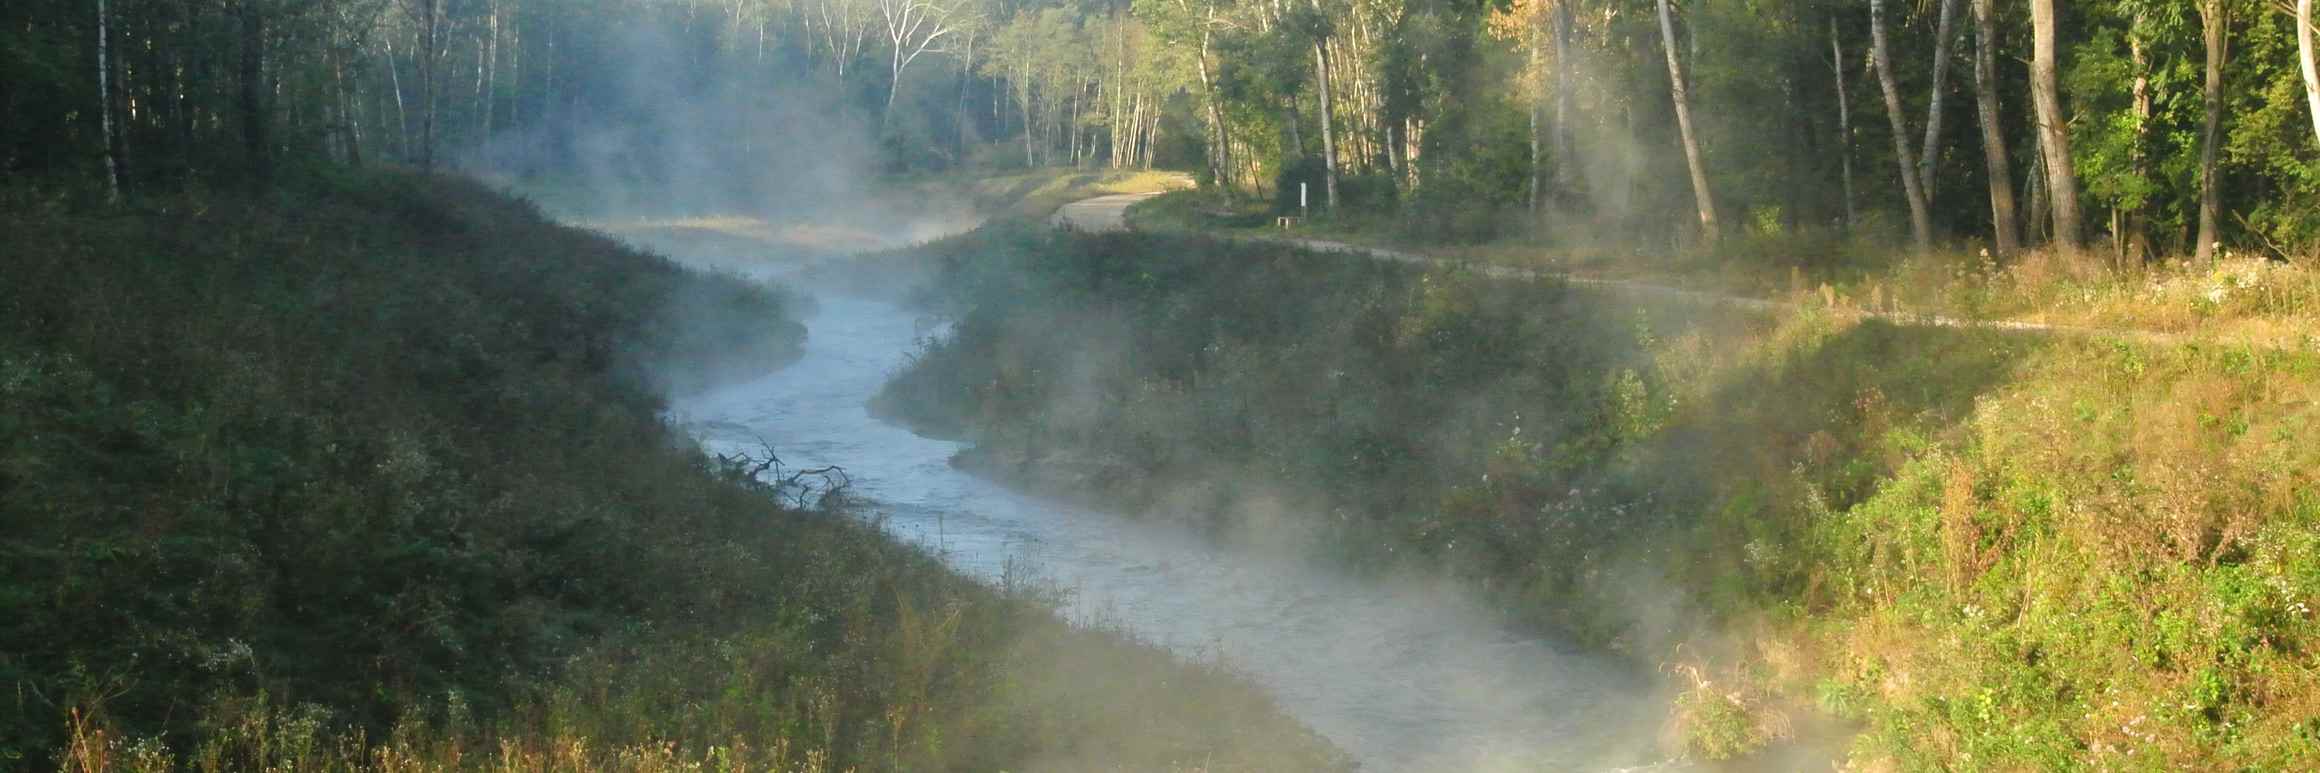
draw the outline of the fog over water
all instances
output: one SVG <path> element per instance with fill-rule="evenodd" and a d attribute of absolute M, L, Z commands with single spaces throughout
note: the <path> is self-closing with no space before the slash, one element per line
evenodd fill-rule
<path fill-rule="evenodd" d="M 922 437 L 872 417 L 864 404 L 936 327 L 912 311 L 877 299 L 824 296 L 808 312 L 809 343 L 803 359 L 778 373 L 679 400 L 671 415 L 715 452 L 760 454 L 767 444 L 791 468 L 839 464 L 851 474 L 866 517 L 881 516 L 893 534 L 939 552 L 955 568 L 990 581 L 1022 566 L 1072 592 L 1068 612 L 1077 620 L 1118 626 L 1188 657 L 1220 657 L 1272 691 L 1287 709 L 1374 770 L 1489 770 L 1616 769 L 1653 760 L 1662 705 L 1648 680 L 1602 657 L 1508 631 L 1448 590 L 1357 578 L 1280 556 L 1220 547 L 1190 532 L 1027 496 L 953 468 L 948 461 L 961 444 Z"/>

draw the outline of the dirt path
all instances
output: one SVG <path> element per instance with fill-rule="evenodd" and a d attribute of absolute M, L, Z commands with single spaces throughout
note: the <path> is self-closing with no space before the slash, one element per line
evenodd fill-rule
<path fill-rule="evenodd" d="M 1107 195 L 1083 200 L 1061 206 L 1050 219 L 1051 224 L 1088 232 L 1123 231 L 1128 229 L 1126 214 L 1128 208 L 1134 204 L 1159 195 L 1155 192 Z"/>
<path fill-rule="evenodd" d="M 1486 276 L 1505 279 L 1558 279 L 1570 284 L 1658 299 L 1737 308 L 1768 313 L 1803 310 L 1803 304 L 1694 290 L 1646 282 L 1581 277 L 1566 273 L 1450 260 L 1406 251 L 1311 238 L 1290 236 L 1262 237 L 1250 238 L 1299 246 L 1317 252 L 1346 254 L 1412 264 L 1439 266 L 1462 265 Z M 1857 319 L 1873 319 L 1902 326 L 1991 330 L 2118 339 L 2144 343 L 2177 345 L 2201 341 L 2194 335 L 2145 330 L 2108 328 L 2003 320 L 1982 320 L 1898 311 L 1875 311 L 1837 307 L 1835 313 Z M 1129 230 L 1126 214 L 1129 206 L 1158 194 L 1124 194 L 1087 199 L 1060 207 L 1051 220 L 1058 226 L 1093 232 Z M 2270 342 L 2245 342 L 2258 348 L 2285 350 L 2296 347 Z"/>

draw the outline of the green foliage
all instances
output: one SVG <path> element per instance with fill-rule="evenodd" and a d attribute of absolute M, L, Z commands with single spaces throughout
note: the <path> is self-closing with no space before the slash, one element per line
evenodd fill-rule
<path fill-rule="evenodd" d="M 2267 769 L 2311 766 L 2313 594 L 2320 591 L 2320 463 L 2311 444 L 2320 366 L 2308 352 L 2233 345 L 2160 345 L 1971 329 L 1901 326 L 1803 310 L 1765 321 L 1635 303 L 1615 293 L 1304 253 L 1284 246 L 994 230 L 927 248 L 947 266 L 935 298 L 958 322 L 881 396 L 885 409 L 978 440 L 965 462 L 988 473 L 1071 492 L 1094 491 L 1245 534 L 1244 511 L 1358 563 L 1425 567 L 1457 576 L 1496 598 L 1511 615 L 1654 661 L 1680 642 L 1721 641 L 1741 629 L 1761 639 L 1712 690 L 1701 670 L 1675 703 L 1677 739 L 1698 757 L 1740 756 L 1786 735 L 1783 705 L 1812 705 L 1862 724 L 1853 759 L 1902 767 Z"/>
<path fill-rule="evenodd" d="M 735 464 L 706 458 L 661 421 L 650 374 L 685 369 L 712 378 L 775 368 L 795 354 L 803 334 L 780 296 L 725 278 L 698 275 L 546 218 L 470 183 L 392 175 L 311 182 L 270 198 L 153 198 L 130 210 L 78 211 L 35 188 L 0 193 L 0 247 L 13 257 L 0 325 L 0 679 L 12 704 L 0 717 L 0 760 L 31 765 L 94 737 L 126 770 L 164 746 L 194 769 L 252 769 L 282 760 L 288 744 L 317 751 L 297 768 L 387 769 L 399 754 L 430 770 L 481 766 L 500 751 L 569 768 L 605 768 L 636 754 L 849 768 L 1014 767 L 1058 758 L 1147 767 L 1202 760 L 1261 769 L 1328 767 L 1334 753 L 1232 677 L 1104 634 L 1065 628 L 1035 595 L 984 589 L 843 513 L 786 510 Z"/>

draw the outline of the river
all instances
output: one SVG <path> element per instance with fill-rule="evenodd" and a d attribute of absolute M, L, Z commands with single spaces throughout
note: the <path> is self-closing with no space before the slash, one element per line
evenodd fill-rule
<path fill-rule="evenodd" d="M 715 452 L 754 452 L 768 444 L 791 468 L 839 464 L 853 475 L 852 493 L 899 538 L 925 546 L 962 572 L 990 580 L 1025 569 L 1072 592 L 1066 612 L 1075 619 L 1118 626 L 1189 657 L 1220 657 L 1271 691 L 1283 707 L 1353 755 L 1367 770 L 1420 771 L 1617 769 L 1650 760 L 1665 703 L 1651 699 L 1652 684 L 1604 657 L 1508 631 L 1451 592 L 1365 579 L 1251 549 L 1235 549 L 1165 526 L 1031 497 L 955 469 L 947 462 L 961 445 L 918 435 L 872 417 L 864 404 L 933 330 L 916 313 L 884 301 L 821 296 L 806 321 L 810 334 L 803 359 L 776 373 L 678 401 L 671 416 Z"/>

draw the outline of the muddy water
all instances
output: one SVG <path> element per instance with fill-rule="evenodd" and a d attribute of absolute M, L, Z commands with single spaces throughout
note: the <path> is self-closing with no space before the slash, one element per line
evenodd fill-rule
<path fill-rule="evenodd" d="M 1170 528 L 1021 495 L 948 465 L 959 444 L 920 436 L 870 417 L 864 403 L 931 331 L 913 313 L 880 301 L 822 297 L 807 322 L 811 333 L 805 358 L 776 374 L 685 400 L 671 412 L 713 451 L 755 451 L 767 443 L 791 466 L 843 465 L 854 477 L 853 493 L 865 497 L 897 536 L 937 551 L 961 571 L 995 580 L 1012 565 L 1070 589 L 1075 617 L 1118 625 L 1188 656 L 1223 658 L 1272 691 L 1284 707 L 1375 770 L 1523 770 L 1614 769 L 1648 760 L 1661 715 L 1644 682 L 1601 658 L 1502 629 L 1450 594 L 1359 579 L 1280 557 L 1221 547 Z"/>

